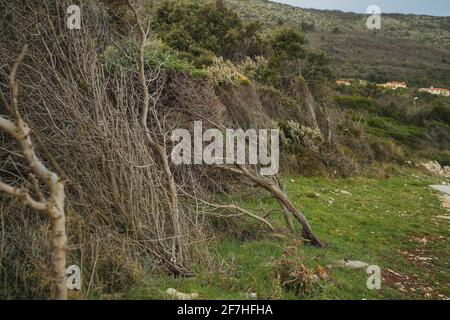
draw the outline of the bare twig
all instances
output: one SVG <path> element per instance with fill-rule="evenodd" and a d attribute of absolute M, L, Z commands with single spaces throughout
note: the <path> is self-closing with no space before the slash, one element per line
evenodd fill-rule
<path fill-rule="evenodd" d="M 64 206 L 65 198 L 64 185 L 58 175 L 48 169 L 35 152 L 35 148 L 30 136 L 31 132 L 30 128 L 20 115 L 18 107 L 18 92 L 19 84 L 16 78 L 17 71 L 27 52 L 27 47 L 25 46 L 22 51 L 12 69 L 9 77 L 11 89 L 11 102 L 14 118 L 14 122 L 0 115 L 0 130 L 6 133 L 19 144 L 22 153 L 30 171 L 31 178 L 36 190 L 34 191 L 39 195 L 39 200 L 33 199 L 28 190 L 24 189 L 20 190 L 12 186 L 0 181 L 0 190 L 19 200 L 22 204 L 45 214 L 50 219 L 52 237 L 51 241 L 52 253 L 52 274 L 55 284 L 55 299 L 63 300 L 67 299 L 66 268 L 66 251 L 67 241 L 65 225 L 65 210 Z M 45 199 L 39 188 L 38 189 L 38 181 L 47 186 L 50 195 L 49 200 Z"/>
<path fill-rule="evenodd" d="M 145 63 L 144 59 L 145 53 L 145 43 L 147 35 L 145 31 L 139 14 L 136 8 L 133 4 L 131 0 L 127 1 L 128 7 L 133 11 L 139 31 L 139 48 L 138 65 L 140 81 L 143 93 L 143 100 L 141 114 L 140 123 L 145 133 L 148 142 L 161 159 L 164 172 L 169 186 L 170 196 L 170 207 L 174 231 L 174 240 L 172 248 L 172 263 L 183 265 L 184 263 L 183 245 L 181 235 L 179 205 L 176 183 L 169 163 L 168 155 L 165 144 L 159 144 L 152 136 L 148 126 L 148 118 L 150 98 L 149 90 L 145 73 Z M 162 126 L 159 122 L 157 126 Z"/>

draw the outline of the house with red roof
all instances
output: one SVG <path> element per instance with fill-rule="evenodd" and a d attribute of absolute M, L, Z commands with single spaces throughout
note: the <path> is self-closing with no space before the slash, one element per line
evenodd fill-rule
<path fill-rule="evenodd" d="M 437 88 L 432 87 L 428 88 L 422 88 L 418 90 L 421 92 L 426 92 L 434 95 L 449 96 L 450 96 L 450 91 L 449 89 L 441 88 Z"/>

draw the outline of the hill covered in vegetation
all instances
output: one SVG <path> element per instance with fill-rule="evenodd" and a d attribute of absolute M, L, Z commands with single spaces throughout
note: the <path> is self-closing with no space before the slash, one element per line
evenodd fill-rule
<path fill-rule="evenodd" d="M 367 15 L 321 10 L 305 9 L 264 0 L 226 0 L 231 7 L 238 11 L 244 19 L 261 22 L 265 30 L 271 30 L 285 26 L 289 26 L 303 30 L 314 47 L 324 49 L 331 57 L 339 72 L 339 77 L 358 78 L 381 82 L 392 80 L 401 80 L 415 86 L 441 86 L 448 87 L 450 83 L 450 17 L 441 17 L 395 14 L 383 14 L 381 30 L 371 31 L 366 28 Z"/>

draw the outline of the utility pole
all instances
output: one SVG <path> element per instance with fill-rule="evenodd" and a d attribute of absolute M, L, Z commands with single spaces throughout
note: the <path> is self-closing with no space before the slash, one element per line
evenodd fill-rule
<path fill-rule="evenodd" d="M 416 102 L 419 98 L 418 97 L 414 97 L 413 101 L 414 105 L 414 111 L 416 108 Z"/>

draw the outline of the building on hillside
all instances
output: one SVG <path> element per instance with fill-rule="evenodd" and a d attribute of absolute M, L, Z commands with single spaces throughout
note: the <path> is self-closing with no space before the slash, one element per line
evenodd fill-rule
<path fill-rule="evenodd" d="M 407 88 L 407 84 L 405 82 L 401 82 L 393 81 L 392 82 L 388 82 L 384 84 L 377 84 L 378 87 L 382 87 L 386 89 L 396 90 L 399 88 Z"/>
<path fill-rule="evenodd" d="M 338 80 L 336 82 L 337 85 L 346 86 L 351 86 L 351 85 L 350 81 L 342 79 Z"/>
<path fill-rule="evenodd" d="M 440 95 L 449 97 L 450 95 L 450 91 L 449 89 L 439 88 L 429 87 L 431 88 L 422 88 L 418 90 L 421 92 L 426 92 L 435 95 Z"/>

